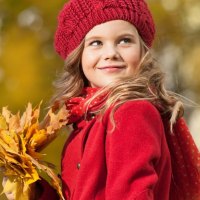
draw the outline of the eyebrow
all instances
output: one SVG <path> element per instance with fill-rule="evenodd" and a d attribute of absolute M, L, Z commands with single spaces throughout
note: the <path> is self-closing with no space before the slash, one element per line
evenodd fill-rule
<path fill-rule="evenodd" d="M 134 38 L 136 38 L 136 35 L 132 33 L 123 33 L 118 35 L 117 34 L 117 38 L 120 38 L 126 36 Z M 85 42 L 92 40 L 95 40 L 93 39 L 98 40 L 99 38 L 99 40 L 105 37 L 101 36 L 95 35 L 97 36 L 93 35 L 95 36 L 87 37 L 89 38 L 85 39 Z"/>
<path fill-rule="evenodd" d="M 97 36 L 94 36 L 90 37 L 84 40 L 86 41 L 86 42 L 91 40 L 95 40 L 93 39 L 97 40 L 102 38 L 104 37 Z"/>

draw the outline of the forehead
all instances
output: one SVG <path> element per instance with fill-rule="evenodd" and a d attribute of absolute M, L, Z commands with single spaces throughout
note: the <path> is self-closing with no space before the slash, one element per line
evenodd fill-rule
<path fill-rule="evenodd" d="M 113 20 L 95 26 L 87 33 L 85 38 L 96 36 L 104 36 L 121 34 L 129 34 L 138 35 L 137 30 L 134 25 L 126 21 L 120 20 Z"/>

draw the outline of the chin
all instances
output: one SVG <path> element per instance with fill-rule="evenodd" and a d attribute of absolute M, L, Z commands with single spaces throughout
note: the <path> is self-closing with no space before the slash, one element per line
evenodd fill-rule
<path fill-rule="evenodd" d="M 106 80 L 102 82 L 102 81 L 97 83 L 93 83 L 92 82 L 91 87 L 96 88 L 100 88 L 105 87 L 116 81 L 116 79 L 112 79 L 114 80 Z M 103 79 L 103 78 L 102 77 L 102 79 Z"/>

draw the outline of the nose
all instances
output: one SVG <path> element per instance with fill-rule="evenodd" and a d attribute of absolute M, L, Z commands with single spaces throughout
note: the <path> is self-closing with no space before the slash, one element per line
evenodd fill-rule
<path fill-rule="evenodd" d="M 113 59 L 117 59 L 121 56 L 120 55 L 116 46 L 112 44 L 113 45 L 108 45 L 104 46 L 103 51 L 103 58 L 104 60 Z"/>

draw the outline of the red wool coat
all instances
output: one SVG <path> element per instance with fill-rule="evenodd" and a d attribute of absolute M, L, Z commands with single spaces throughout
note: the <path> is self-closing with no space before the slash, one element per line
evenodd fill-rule
<path fill-rule="evenodd" d="M 168 200 L 171 180 L 171 163 L 169 151 L 165 136 L 163 124 L 160 114 L 154 106 L 147 101 L 129 101 L 120 106 L 114 114 L 114 118 L 115 126 L 114 131 L 112 123 L 109 117 L 110 109 L 106 112 L 101 120 L 99 116 L 87 121 L 83 120 L 78 123 L 67 141 L 63 150 L 62 161 L 62 170 L 63 192 L 66 199 L 75 200 Z"/>

